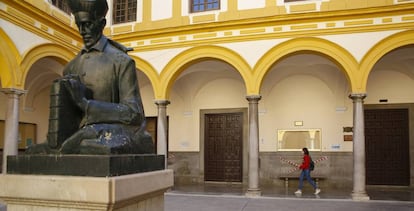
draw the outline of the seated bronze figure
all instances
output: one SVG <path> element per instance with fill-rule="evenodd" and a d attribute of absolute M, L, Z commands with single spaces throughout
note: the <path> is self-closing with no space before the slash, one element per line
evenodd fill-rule
<path fill-rule="evenodd" d="M 137 79 L 135 63 L 127 54 L 128 49 L 120 44 L 107 38 L 103 34 L 103 30 L 106 24 L 105 16 L 108 9 L 106 0 L 67 0 L 68 4 L 75 18 L 79 31 L 84 43 L 84 47 L 74 59 L 64 68 L 63 77 L 54 81 L 51 90 L 51 96 L 49 124 L 49 129 L 46 143 L 34 145 L 25 150 L 27 154 L 42 154 L 46 153 L 69 154 L 135 154 L 154 153 L 154 148 L 151 136 L 146 130 L 146 122 Z"/>

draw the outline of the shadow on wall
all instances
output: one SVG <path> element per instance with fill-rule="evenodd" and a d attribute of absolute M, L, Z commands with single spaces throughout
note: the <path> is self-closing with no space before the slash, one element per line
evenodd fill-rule
<path fill-rule="evenodd" d="M 192 184 L 201 182 L 204 179 L 200 175 L 200 160 L 199 156 L 200 156 L 198 152 L 169 152 L 169 159 L 168 168 L 174 170 L 174 184 Z"/>

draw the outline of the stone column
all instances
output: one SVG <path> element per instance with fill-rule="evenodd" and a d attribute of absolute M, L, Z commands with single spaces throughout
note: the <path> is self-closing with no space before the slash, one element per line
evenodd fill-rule
<path fill-rule="evenodd" d="M 167 144 L 167 120 L 166 109 L 168 104 L 170 104 L 170 101 L 166 100 L 158 100 L 154 102 L 156 104 L 158 108 L 157 125 L 157 154 L 166 156 L 165 157 L 165 168 L 167 169 L 168 165 L 167 164 L 168 153 Z"/>
<path fill-rule="evenodd" d="M 366 192 L 366 178 L 365 155 L 365 143 L 364 122 L 364 118 L 363 99 L 367 96 L 364 94 L 352 94 L 349 96 L 353 101 L 353 164 L 354 162 L 353 169 L 353 191 L 351 195 L 354 200 L 369 200 L 369 197 Z"/>
<path fill-rule="evenodd" d="M 19 97 L 27 91 L 10 88 L 5 89 L 1 89 L 0 91 L 7 95 L 7 103 L 5 119 L 4 140 L 3 156 L 2 169 L 2 173 L 5 174 L 7 173 L 7 155 L 18 155 L 18 137 L 19 115 Z"/>
<path fill-rule="evenodd" d="M 252 197 L 256 197 L 262 195 L 259 186 L 259 142 L 258 119 L 258 102 L 262 97 L 258 95 L 252 95 L 245 98 L 249 101 L 249 110 L 248 108 L 249 116 L 249 141 L 248 139 L 249 145 L 249 156 L 248 160 L 249 160 L 248 178 L 249 182 L 248 185 L 248 189 L 245 196 Z"/>

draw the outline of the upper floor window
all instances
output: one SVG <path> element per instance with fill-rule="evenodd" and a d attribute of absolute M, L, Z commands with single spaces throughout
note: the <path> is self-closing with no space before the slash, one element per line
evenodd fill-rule
<path fill-rule="evenodd" d="M 66 1 L 67 0 L 52 0 L 52 5 L 56 6 L 58 8 L 68 14 L 70 14 L 70 9 L 67 4 Z"/>
<path fill-rule="evenodd" d="M 216 10 L 220 9 L 220 0 L 191 0 L 191 12 L 201 12 L 205 11 Z"/>
<path fill-rule="evenodd" d="M 113 24 L 132 22 L 136 21 L 137 5 L 137 0 L 113 0 Z"/>

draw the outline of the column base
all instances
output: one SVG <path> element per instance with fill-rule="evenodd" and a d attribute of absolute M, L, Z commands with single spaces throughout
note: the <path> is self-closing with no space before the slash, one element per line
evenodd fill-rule
<path fill-rule="evenodd" d="M 261 196 L 261 192 L 259 188 L 255 189 L 248 189 L 246 193 L 245 194 L 246 197 L 254 198 L 259 197 Z"/>
<path fill-rule="evenodd" d="M 352 193 L 351 196 L 353 200 L 358 201 L 366 201 L 370 200 L 370 198 L 365 192 L 363 193 Z"/>

